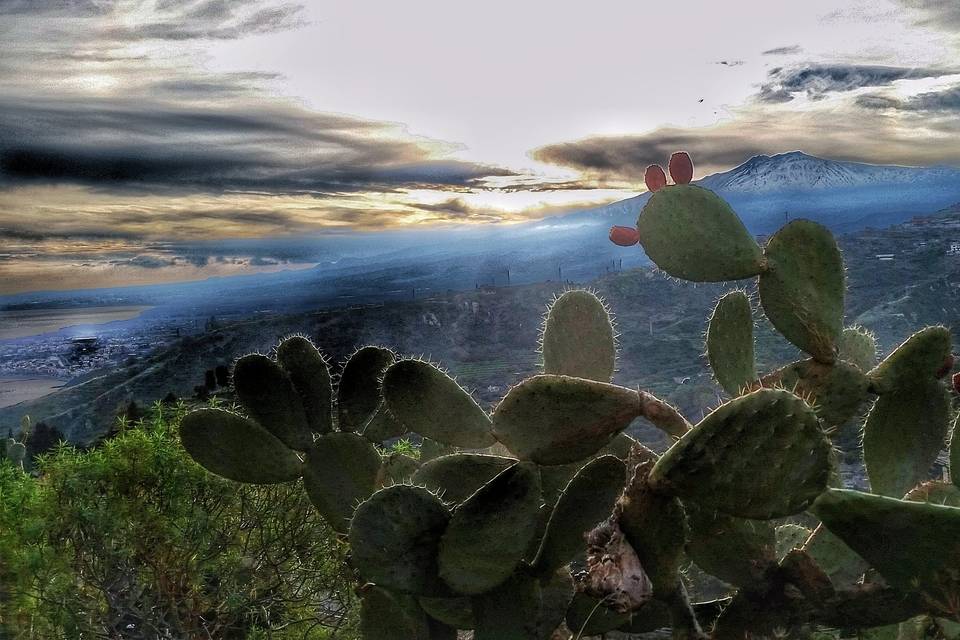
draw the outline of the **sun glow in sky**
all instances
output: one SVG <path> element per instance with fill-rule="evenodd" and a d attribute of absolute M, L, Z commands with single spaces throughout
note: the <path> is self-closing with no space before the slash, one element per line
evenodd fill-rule
<path fill-rule="evenodd" d="M 694 0 L 682 4 L 604 0 L 588 3 L 496 0 L 477 7 L 437 0 L 326 2 L 278 0 L 4 0 L 0 10 L 0 293 L 181 280 L 314 264 L 308 242 L 325 234 L 417 229 L 445 225 L 515 223 L 628 198 L 642 188 L 642 169 L 680 147 L 694 152 L 698 176 L 736 166 L 753 155 L 799 149 L 822 156 L 879 163 L 960 165 L 960 4 L 938 0 L 811 0 L 804 3 Z M 302 237 L 304 249 L 277 254 L 272 238 Z M 229 248 L 236 239 L 265 241 L 243 243 L 244 251 Z"/>

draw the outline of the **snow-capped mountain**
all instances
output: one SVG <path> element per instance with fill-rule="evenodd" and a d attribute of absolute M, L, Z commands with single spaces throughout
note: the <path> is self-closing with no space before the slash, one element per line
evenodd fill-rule
<path fill-rule="evenodd" d="M 702 186 L 718 192 L 737 193 L 765 193 L 788 190 L 793 191 L 834 189 L 869 186 L 912 185 L 949 180 L 960 181 L 960 171 L 947 167 L 905 167 L 830 160 L 809 155 L 799 151 L 794 151 L 771 156 L 763 155 L 755 156 L 732 170 L 707 176 L 697 182 Z"/>
<path fill-rule="evenodd" d="M 837 232 L 846 232 L 872 226 L 879 228 L 903 222 L 917 215 L 925 215 L 960 202 L 960 169 L 948 167 L 904 167 L 829 160 L 795 151 L 771 156 L 759 155 L 728 171 L 704 177 L 694 183 L 717 192 L 729 202 L 751 231 L 760 234 L 772 233 L 790 219 L 804 217 L 824 224 Z M 604 206 L 555 218 L 555 223 L 595 221 L 599 223 L 633 225 L 650 193 L 643 194 Z"/>

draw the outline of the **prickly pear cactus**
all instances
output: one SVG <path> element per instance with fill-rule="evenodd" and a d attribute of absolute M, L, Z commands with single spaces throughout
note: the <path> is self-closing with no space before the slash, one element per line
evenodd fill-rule
<path fill-rule="evenodd" d="M 233 373 L 239 408 L 195 410 L 180 425 L 183 445 L 196 461 L 212 472 L 240 482 L 302 482 L 313 503 L 351 550 L 362 599 L 361 628 L 365 638 L 455 639 L 459 630 L 471 630 L 476 640 L 544 640 L 613 632 L 641 633 L 669 626 L 675 638 L 807 636 L 819 627 L 868 633 L 911 619 L 960 620 L 960 492 L 954 484 L 922 484 L 948 433 L 952 412 L 943 378 L 952 364 L 950 332 L 941 326 L 921 331 L 877 365 L 875 339 L 862 328 L 844 328 L 844 270 L 842 256 L 829 230 L 806 220 L 793 221 L 761 246 L 720 196 L 693 184 L 693 160 L 682 151 L 671 158 L 668 172 L 653 164 L 644 176 L 652 194 L 635 228 L 614 228 L 609 238 L 622 247 L 641 246 L 658 267 L 672 276 L 693 281 L 744 281 L 719 301 L 706 329 L 706 353 L 716 379 L 730 397 L 695 425 L 652 393 L 615 384 L 616 333 L 607 305 L 589 291 L 566 291 L 548 308 L 541 334 L 543 372 L 519 382 L 489 411 L 437 365 L 376 347 L 360 348 L 336 377 L 314 345 L 300 336 L 280 343 L 274 357 L 253 354 L 239 359 Z M 830 438 L 866 414 L 862 440 L 874 495 L 836 488 L 838 455 Z M 761 314 L 806 356 L 768 372 L 758 371 L 754 355 L 754 315 Z M 672 445 L 659 456 L 626 433 L 636 419 L 645 419 L 666 433 Z M 403 435 L 421 443 L 419 459 L 385 451 L 383 442 Z M 725 596 L 701 601 L 691 575 L 712 574 Z M 759 294 L 756 310 L 744 288 Z M 960 465 L 960 443 L 950 457 Z"/>

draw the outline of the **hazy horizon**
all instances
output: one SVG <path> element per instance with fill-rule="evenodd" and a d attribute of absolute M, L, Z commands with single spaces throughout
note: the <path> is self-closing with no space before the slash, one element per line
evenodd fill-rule
<path fill-rule="evenodd" d="M 309 266 L 323 259 L 322 239 L 347 233 L 519 222 L 621 200 L 643 191 L 642 168 L 681 147 L 693 153 L 699 177 L 734 167 L 754 155 L 801 150 L 822 157 L 879 164 L 960 166 L 960 64 L 960 6 L 931 0 L 815 1 L 788 7 L 750 2 L 687 2 L 682 18 L 669 6 L 622 2 L 486 4 L 481 12 L 434 1 L 406 4 L 199 0 L 66 0 L 48 3 L 6 0 L 0 11 L 0 293 L 176 282 Z"/>

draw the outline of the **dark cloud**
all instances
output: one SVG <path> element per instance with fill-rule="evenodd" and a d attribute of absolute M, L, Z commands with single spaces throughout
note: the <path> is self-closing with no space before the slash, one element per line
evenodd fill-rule
<path fill-rule="evenodd" d="M 915 12 L 916 22 L 921 25 L 934 27 L 955 34 L 960 28 L 960 4 L 955 0 L 897 0 L 901 5 Z"/>
<path fill-rule="evenodd" d="M 873 65 L 827 64 L 825 65 L 809 65 L 791 68 L 777 68 L 769 70 L 767 82 L 763 84 L 757 97 L 761 102 L 772 103 L 782 103 L 793 99 L 795 93 L 805 93 L 809 99 L 816 100 L 822 99 L 831 93 L 846 92 L 863 88 L 888 86 L 897 81 L 907 79 L 934 78 L 957 73 L 957 70 L 927 67 L 900 67 Z"/>
<path fill-rule="evenodd" d="M 763 51 L 761 55 L 788 55 L 800 53 L 804 49 L 799 45 L 787 46 L 779 47 Z"/>
<path fill-rule="evenodd" d="M 152 193 L 163 192 L 185 193 L 237 191 L 270 194 L 307 194 L 318 195 L 428 187 L 455 190 L 478 185 L 486 177 L 512 175 L 503 169 L 438 158 L 433 143 L 396 132 L 396 126 L 339 115 L 323 114 L 277 103 L 239 101 L 214 107 L 193 107 L 158 101 L 111 99 L 18 98 L 0 96 L 0 184 L 47 183 L 74 183 L 107 190 L 135 189 Z"/>
<path fill-rule="evenodd" d="M 229 40 L 251 35 L 283 31 L 301 26 L 303 8 L 300 3 L 286 2 L 260 2 L 256 0 L 177 0 L 168 2 L 141 3 L 140 9 L 154 9 L 141 12 L 137 22 L 130 24 L 116 20 L 102 20 L 102 24 L 83 25 L 93 30 L 86 35 L 116 42 L 133 42 L 147 40 L 183 41 L 188 40 Z M 13 16 L 20 20 L 49 18 L 59 20 L 91 20 L 111 17 L 123 11 L 127 17 L 138 15 L 129 11 L 130 5 L 119 0 L 0 0 L 0 15 Z"/>
<path fill-rule="evenodd" d="M 937 91 L 926 92 L 905 98 L 898 98 L 877 94 L 869 94 L 857 97 L 856 104 L 861 107 L 872 110 L 893 110 L 911 112 L 921 112 L 929 114 L 947 114 L 960 112 L 960 84 L 952 87 Z"/>

